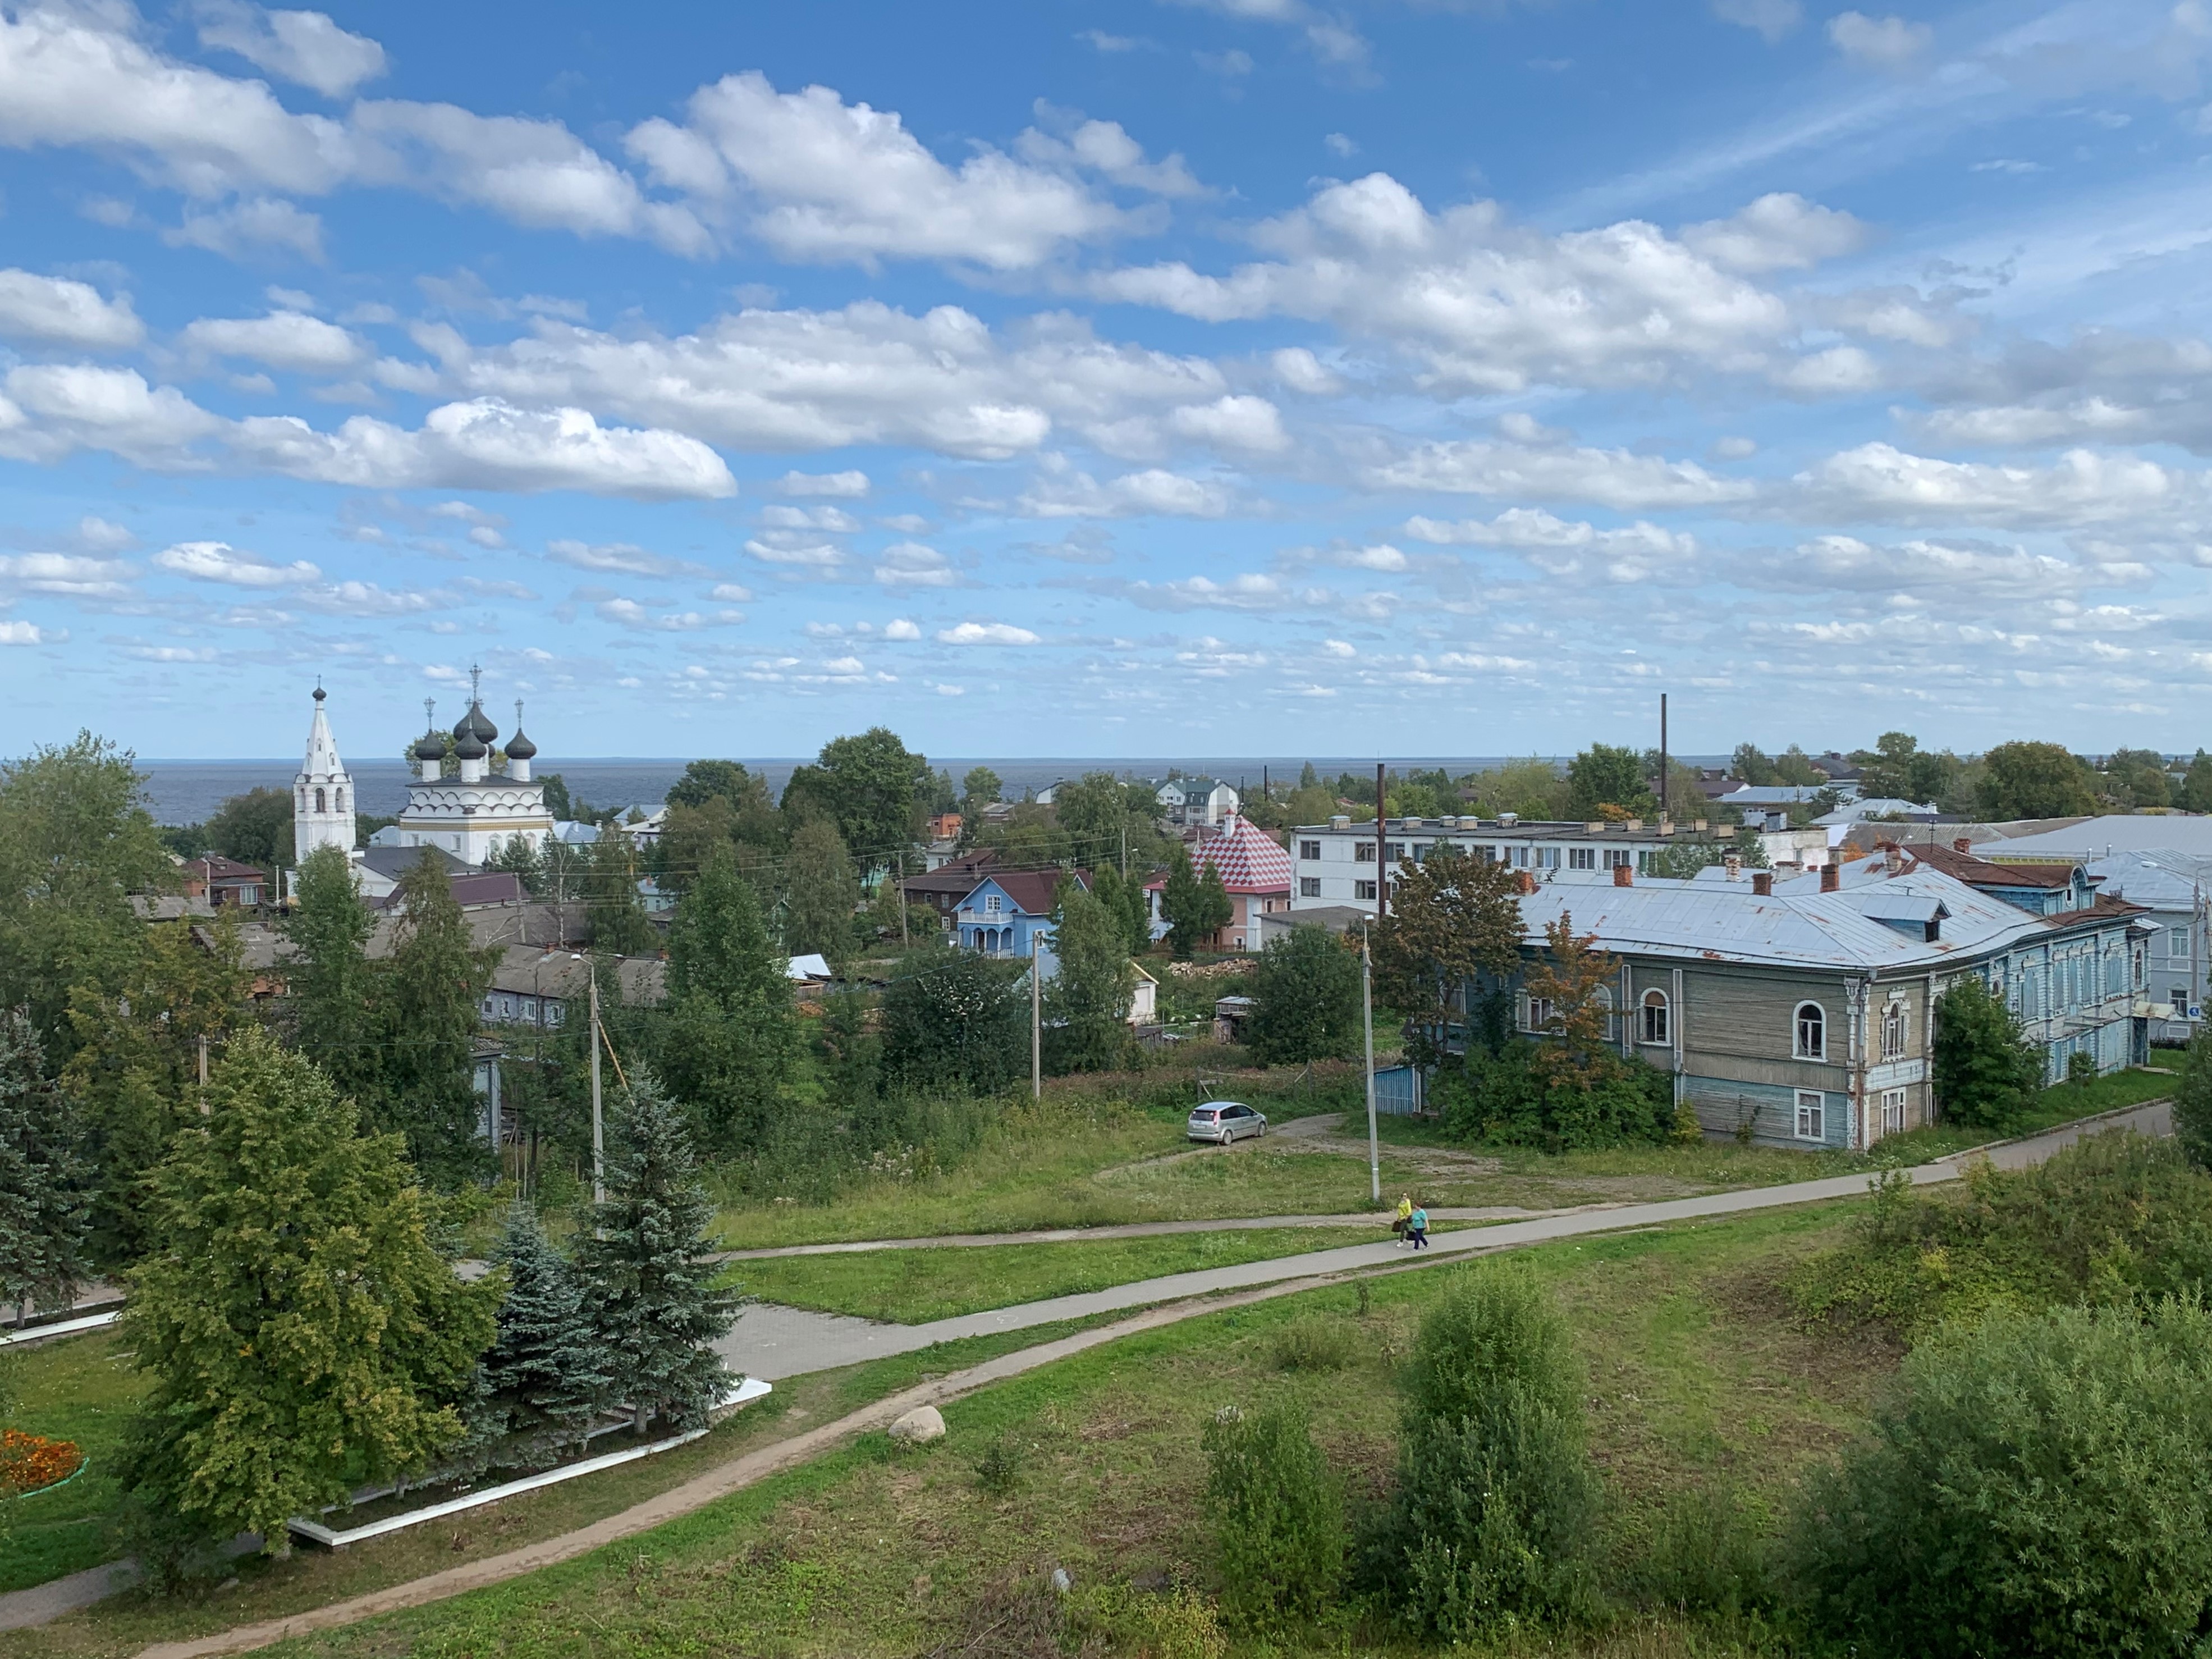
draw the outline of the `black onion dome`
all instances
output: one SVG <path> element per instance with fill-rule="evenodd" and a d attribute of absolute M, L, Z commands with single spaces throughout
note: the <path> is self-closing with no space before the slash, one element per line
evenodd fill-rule
<path fill-rule="evenodd" d="M 474 732 L 465 724 L 457 728 L 456 739 L 453 752 L 456 758 L 465 761 L 483 759 L 489 752 L 486 744 L 475 735 Z"/>
<path fill-rule="evenodd" d="M 505 753 L 509 761 L 526 761 L 533 758 L 538 752 L 536 745 L 518 728 L 506 745 Z"/>
<path fill-rule="evenodd" d="M 442 761 L 447 752 L 447 744 L 443 736 L 434 730 L 426 732 L 415 746 L 414 756 L 419 761 Z"/>
<path fill-rule="evenodd" d="M 472 702 L 469 710 L 454 729 L 457 740 L 465 734 L 475 738 L 479 744 L 489 745 L 499 736 L 498 730 L 483 713 L 480 702 Z"/>

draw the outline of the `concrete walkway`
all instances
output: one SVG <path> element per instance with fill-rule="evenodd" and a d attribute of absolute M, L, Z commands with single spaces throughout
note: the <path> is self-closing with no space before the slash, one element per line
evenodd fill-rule
<path fill-rule="evenodd" d="M 734 1369 L 772 1381 L 914 1351 L 947 1340 L 995 1334 L 1283 1281 L 1408 1263 L 1411 1254 L 1384 1240 L 1171 1275 L 911 1326 L 885 1324 L 766 1304 L 750 1306 L 716 1349 Z M 1864 1195 L 1872 1177 L 1857 1175 L 1660 1201 L 1561 1212 L 1433 1235 L 1425 1257 L 1437 1260 L 1496 1251 L 1568 1237 Z M 2125 1127 L 2158 1136 L 2171 1133 L 2170 1106 L 2158 1101 L 1908 1169 L 1915 1185 L 1954 1181 L 1968 1158 L 1986 1157 L 2000 1168 L 2018 1168 L 2039 1162 L 2085 1134 Z"/>
<path fill-rule="evenodd" d="M 738 1261 L 901 1249 L 981 1248 L 1004 1244 L 1076 1243 L 1224 1231 L 1279 1229 L 1388 1230 L 1395 1208 L 1388 1204 L 1373 1211 L 1334 1214 L 1163 1221 L 989 1233 L 946 1235 L 883 1240 L 848 1241 L 744 1249 L 720 1253 L 717 1260 Z M 1521 1218 L 1615 1206 L 1608 1203 L 1553 1210 L 1533 1210 L 1518 1206 L 1430 1206 L 1431 1218 L 1460 1222 L 1484 1222 Z"/>

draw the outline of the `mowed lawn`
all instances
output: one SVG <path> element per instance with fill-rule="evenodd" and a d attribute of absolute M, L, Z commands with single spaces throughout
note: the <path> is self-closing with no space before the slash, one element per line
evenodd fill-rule
<path fill-rule="evenodd" d="M 1353 1285 L 1338 1285 L 1197 1318 L 1099 1348 L 953 1403 L 947 1440 L 916 1452 L 895 1452 L 880 1434 L 633 1540 L 501 1588 L 284 1644 L 291 1653 L 507 1656 L 664 1652 L 890 1656 L 960 1650 L 979 1601 L 1011 1577 L 1066 1567 L 1078 1585 L 1210 1583 L 1200 1434 L 1215 1410 L 1297 1398 L 1358 1501 L 1379 1491 L 1390 1467 L 1398 1401 L 1395 1378 L 1423 1311 L 1461 1267 L 1444 1265 L 1371 1279 L 1364 1313 Z M 1666 1509 L 1697 1492 L 1757 1512 L 1779 1504 L 1808 1461 L 1830 1455 L 1860 1423 L 1896 1355 L 1881 1341 L 1805 1332 L 1783 1316 L 1774 1281 L 1790 1261 L 1842 1236 L 1847 1206 L 1829 1206 L 1549 1246 L 1524 1253 L 1571 1318 L 1585 1374 L 1595 1455 L 1605 1479 L 1607 1548 L 1630 1553 Z M 1316 1320 L 1340 1327 L 1346 1364 L 1325 1371 L 1282 1370 L 1278 1343 L 1287 1326 Z M 1633 1652 L 1741 1652 L 1724 1632 L 1669 1626 L 1661 1612 L 1636 1627 Z M 1371 1633 L 1324 1625 L 1273 1651 L 1372 1651 Z M 986 1490 L 975 1467 L 992 1446 L 1016 1472 L 1006 1491 Z M 1570 1634 L 1546 1651 L 1626 1652 L 1621 1632 L 1583 1640 Z"/>
<path fill-rule="evenodd" d="M 1257 1229 L 1084 1242 L 892 1249 L 749 1260 L 731 1264 L 726 1283 L 763 1301 L 904 1324 L 915 1324 L 1174 1274 L 1383 1240 L 1389 1236 L 1382 1224 L 1346 1229 L 1326 1227 Z"/>
<path fill-rule="evenodd" d="M 0 1592 L 21 1589 L 113 1559 L 119 1552 L 108 1522 L 118 1494 L 114 1475 L 116 1455 L 143 1384 L 118 1334 L 100 1330 L 0 1354 L 19 1389 L 19 1407 L 5 1419 L 5 1426 L 76 1443 L 89 1459 L 82 1472 L 68 1484 L 6 1501 L 6 1518 L 12 1529 L 0 1536 Z"/>

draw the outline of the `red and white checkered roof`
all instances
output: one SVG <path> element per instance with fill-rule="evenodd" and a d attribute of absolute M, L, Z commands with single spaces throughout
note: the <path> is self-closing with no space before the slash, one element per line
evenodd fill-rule
<path fill-rule="evenodd" d="M 1288 894 L 1292 885 L 1292 862 L 1288 851 L 1263 830 L 1240 817 L 1225 817 L 1221 833 L 1192 851 L 1194 867 L 1213 865 L 1228 892 L 1253 894 Z"/>

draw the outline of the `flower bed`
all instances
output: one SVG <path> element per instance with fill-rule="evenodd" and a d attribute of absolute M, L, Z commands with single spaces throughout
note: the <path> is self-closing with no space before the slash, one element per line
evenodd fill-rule
<path fill-rule="evenodd" d="M 58 1440 L 12 1429 L 0 1431 L 0 1486 L 25 1495 L 57 1484 L 78 1472 L 85 1459 L 75 1441 Z"/>

